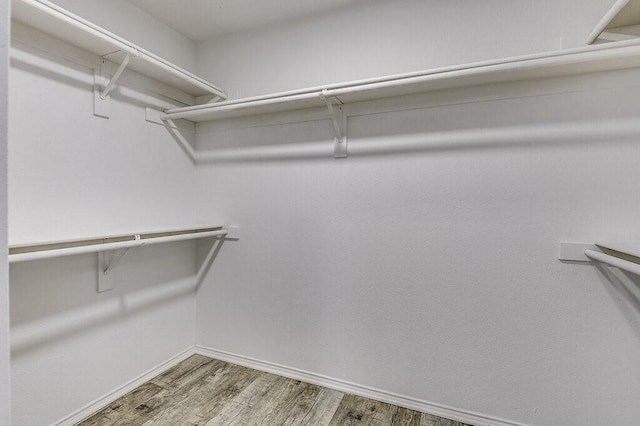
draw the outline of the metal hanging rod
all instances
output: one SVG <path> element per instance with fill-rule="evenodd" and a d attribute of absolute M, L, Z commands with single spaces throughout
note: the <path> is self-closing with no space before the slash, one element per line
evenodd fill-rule
<path fill-rule="evenodd" d="M 159 69 L 164 71 L 177 78 L 221 99 L 226 99 L 227 95 L 222 89 L 162 58 L 148 51 L 125 39 L 116 35 L 97 25 L 53 3 L 47 0 L 20 0 L 20 2 L 30 6 L 69 25 L 103 41 L 139 60 L 144 61 Z"/>
<path fill-rule="evenodd" d="M 14 246 L 9 248 L 9 259 L 10 263 L 62 256 L 99 252 L 136 247 L 153 244 L 211 237 L 224 236 L 228 234 L 228 230 L 222 226 L 217 227 L 197 228 L 171 231 L 125 235 L 85 239 L 61 241 L 30 245 Z"/>
<path fill-rule="evenodd" d="M 454 66 L 315 87 L 222 102 L 214 104 L 205 104 L 169 109 L 159 117 L 163 120 L 188 119 L 194 121 L 205 121 L 213 119 L 219 114 L 239 110 L 258 110 L 259 113 L 284 111 L 283 105 L 290 104 L 290 110 L 322 106 L 322 98 L 346 96 L 342 103 L 363 101 L 420 92 L 473 85 L 536 78 L 540 78 L 599 71 L 633 67 L 640 63 L 640 40 L 630 40 L 609 44 L 588 46 Z M 267 109 L 273 105 L 273 111 Z M 313 100 L 320 101 L 314 105 Z"/>
<path fill-rule="evenodd" d="M 600 252 L 593 250 L 588 249 L 584 251 L 585 256 L 591 259 L 620 269 L 640 276 L 640 264 L 625 260 L 615 256 L 610 255 Z"/>
<path fill-rule="evenodd" d="M 595 42 L 598 38 L 605 30 L 616 16 L 626 7 L 630 0 L 616 0 L 616 1 L 606 14 L 604 15 L 587 38 L 586 43 L 589 45 Z"/>

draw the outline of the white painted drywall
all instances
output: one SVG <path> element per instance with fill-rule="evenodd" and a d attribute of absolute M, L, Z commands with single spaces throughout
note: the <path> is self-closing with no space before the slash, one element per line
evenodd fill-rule
<path fill-rule="evenodd" d="M 325 121 L 218 131 L 207 125 L 198 130 L 199 149 L 212 149 L 219 143 L 259 147 L 253 161 L 215 164 L 199 169 L 202 192 L 208 195 L 203 214 L 242 225 L 242 240 L 225 244 L 198 296 L 197 344 L 496 418 L 532 425 L 634 424 L 640 416 L 637 396 L 640 392 L 640 280 L 622 277 L 635 296 L 620 289 L 620 283 L 591 265 L 563 264 L 557 260 L 558 241 L 639 237 L 640 196 L 637 191 L 640 132 L 619 135 L 620 125 L 637 121 L 638 70 L 604 76 L 487 88 L 437 96 L 444 106 L 432 106 L 428 95 L 410 111 L 367 114 L 348 119 L 350 159 L 333 160 L 331 124 Z M 325 144 L 326 158 L 259 158 L 277 150 L 285 151 L 288 143 L 292 152 L 304 153 L 304 145 Z M 395 151 L 408 140 L 427 148 Z M 381 145 L 388 149 L 378 156 L 358 155 Z M 607 130 L 597 138 L 582 130 L 591 126 Z M 542 95 L 552 87 L 565 93 Z"/>
<path fill-rule="evenodd" d="M 0 20 L 3 24 L 0 31 L 0 425 L 8 426 L 10 422 L 10 355 L 9 332 L 9 280 L 7 258 L 7 240 L 8 236 L 7 217 L 8 208 L 7 203 L 7 157 L 8 135 L 7 127 L 8 117 L 8 72 L 10 3 L 5 0 L 0 0 Z"/>
<path fill-rule="evenodd" d="M 640 280 L 611 276 L 592 266 L 560 263 L 557 259 L 558 241 L 640 237 L 637 225 L 640 203 L 635 183 L 640 178 L 638 136 L 621 132 L 628 123 L 637 123 L 638 70 L 464 89 L 347 107 L 350 159 L 333 160 L 330 121 L 313 121 L 305 114 L 197 125 L 198 149 L 252 150 L 258 154 L 241 162 L 222 162 L 198 168 L 203 215 L 242 226 L 242 239 L 236 243 L 226 243 L 198 296 L 198 344 L 508 421 L 532 425 L 635 424 L 640 416 L 636 395 L 640 394 Z M 387 8 L 383 1 L 366 10 L 366 19 L 354 20 L 361 11 L 226 38 L 198 46 L 200 72 L 224 86 L 232 96 L 254 94 L 441 65 L 558 48 L 562 29 L 551 24 L 540 32 L 530 31 L 554 14 L 549 3 L 511 2 L 507 19 L 482 2 L 427 2 L 401 2 L 409 8 Z M 305 148 L 324 147 L 327 155 L 304 157 Z M 443 11 L 431 19 L 421 5 L 428 3 Z M 380 145 L 388 148 L 378 155 L 364 155 Z M 595 138 L 589 127 L 603 130 Z M 412 143 L 423 148 L 406 150 Z"/>
<path fill-rule="evenodd" d="M 161 97 L 139 87 L 128 86 L 126 94 L 118 88 L 111 96 L 111 119 L 93 116 L 93 70 L 81 60 L 85 55 L 68 46 L 40 37 L 46 47 L 44 51 L 18 40 L 13 42 L 10 75 L 9 190 L 9 240 L 13 244 L 179 228 L 194 225 L 193 206 L 195 202 L 193 166 L 163 126 L 145 122 L 145 103 L 136 98 L 136 92 L 148 98 Z M 116 267 L 116 290 L 97 294 L 97 256 L 93 254 L 15 264 L 11 264 L 12 425 L 52 424 L 191 347 L 195 339 L 195 242 L 182 242 L 131 249 Z M 125 84 L 135 80 L 128 71 L 123 77 Z M 34 31 L 29 44 L 40 38 Z"/>
<path fill-rule="evenodd" d="M 133 4 L 125 0 L 55 0 L 54 3 L 136 44 L 180 66 L 193 72 L 195 68 L 195 43 L 182 34 L 154 18 Z"/>
<path fill-rule="evenodd" d="M 231 99 L 287 90 L 433 68 L 583 45 L 593 27 L 610 6 L 611 0 L 559 0 L 525 1 L 493 0 L 471 1 L 373 0 L 359 3 L 337 12 L 329 12 L 291 22 L 215 38 L 197 45 L 198 73 L 226 89 Z"/>

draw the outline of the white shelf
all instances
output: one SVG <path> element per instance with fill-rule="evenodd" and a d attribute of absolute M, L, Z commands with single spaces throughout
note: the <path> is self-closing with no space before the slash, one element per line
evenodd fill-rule
<path fill-rule="evenodd" d="M 640 0 L 617 0 L 609 10 L 598 23 L 587 40 L 587 44 L 591 44 L 597 42 L 618 41 L 627 39 L 640 38 Z"/>
<path fill-rule="evenodd" d="M 602 242 L 599 241 L 594 244 L 603 249 L 619 253 L 623 255 L 632 256 L 640 259 L 640 241 L 616 241 L 612 242 L 608 241 Z"/>
<path fill-rule="evenodd" d="M 80 239 L 56 241 L 22 245 L 13 245 L 9 247 L 9 254 L 8 258 L 10 263 L 79 254 L 102 252 L 112 250 L 124 249 L 146 245 L 219 236 L 225 236 L 229 233 L 227 228 L 223 226 L 206 227 L 134 234 L 94 237 Z M 229 236 L 234 239 L 234 234 Z"/>
<path fill-rule="evenodd" d="M 57 38 L 118 63 L 122 62 L 128 52 L 132 55 L 128 68 L 154 79 L 165 83 L 193 96 L 211 95 L 226 99 L 224 91 L 213 84 L 142 48 L 133 43 L 114 34 L 46 0 L 18 0 L 12 2 L 12 18 Z"/>
<path fill-rule="evenodd" d="M 306 108 L 327 106 L 322 97 L 334 99 L 338 103 L 344 104 L 424 92 L 486 84 L 564 76 L 627 68 L 640 67 L 640 39 L 544 53 L 417 72 L 311 88 L 263 96 L 167 110 L 160 118 L 167 120 L 182 118 L 197 122 L 216 120 L 269 113 L 291 111 Z"/>

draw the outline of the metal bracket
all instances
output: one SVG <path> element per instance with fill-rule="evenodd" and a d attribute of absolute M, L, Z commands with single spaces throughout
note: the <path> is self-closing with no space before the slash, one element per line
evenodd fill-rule
<path fill-rule="evenodd" d="M 327 90 L 324 88 L 320 94 L 320 98 L 325 101 L 329 112 L 335 134 L 334 143 L 334 158 L 345 158 L 348 156 L 347 149 L 346 124 L 346 118 L 343 112 L 342 102 L 336 96 L 326 96 Z M 333 106 L 335 102 L 337 108 Z"/>
<path fill-rule="evenodd" d="M 98 252 L 98 292 L 102 292 L 114 289 L 115 287 L 115 275 L 113 270 L 130 248 L 123 248 L 114 253 L 110 261 L 107 265 L 106 252 Z M 140 242 L 140 235 L 135 235 L 135 240 Z"/>
<path fill-rule="evenodd" d="M 102 75 L 102 71 L 94 71 L 94 115 L 99 117 L 106 118 L 110 118 L 110 97 L 102 98 L 102 90 L 104 79 Z"/>
<path fill-rule="evenodd" d="M 103 100 L 106 99 L 109 93 L 113 88 L 123 72 L 127 66 L 131 58 L 131 53 L 127 53 L 125 57 L 120 65 L 106 86 L 101 92 L 100 96 Z M 104 56 L 101 60 L 101 64 L 104 64 L 105 58 L 104 60 Z"/>
<path fill-rule="evenodd" d="M 124 71 L 128 65 L 132 57 L 139 56 L 139 53 L 135 54 L 127 53 L 123 60 L 109 81 L 107 79 L 104 68 L 105 68 L 106 55 L 101 58 L 100 67 L 100 71 L 94 74 L 94 115 L 105 118 L 110 118 L 110 99 L 109 94 L 113 89 Z"/>

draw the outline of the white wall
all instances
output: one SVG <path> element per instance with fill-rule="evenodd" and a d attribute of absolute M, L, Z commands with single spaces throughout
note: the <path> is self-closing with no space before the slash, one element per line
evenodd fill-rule
<path fill-rule="evenodd" d="M 200 149 L 212 149 L 219 141 L 249 145 L 270 138 L 272 145 L 258 148 L 264 156 L 289 144 L 303 153 L 300 144 L 326 144 L 327 158 L 281 158 L 214 164 L 199 171 L 203 193 L 209 194 L 204 214 L 242 225 L 242 240 L 225 245 L 198 295 L 198 344 L 472 412 L 531 425 L 635 424 L 640 413 L 636 398 L 640 391 L 640 324 L 639 281 L 622 277 L 636 292 L 635 298 L 619 288 L 620 284 L 591 265 L 563 264 L 556 259 L 560 239 L 591 241 L 600 238 L 638 238 L 637 222 L 640 200 L 635 184 L 640 177 L 638 135 L 618 134 L 619 120 L 637 120 L 638 72 L 611 75 L 603 80 L 579 79 L 580 86 L 564 80 L 553 83 L 556 87 L 568 86 L 565 93 L 533 96 L 550 88 L 543 82 L 529 88 L 486 88 L 484 101 L 470 100 L 462 92 L 438 98 L 445 105 L 392 112 L 351 116 L 348 128 L 351 157 L 345 160 L 331 159 L 331 129 L 328 121 L 217 132 L 210 127 L 198 134 Z M 425 148 L 407 152 L 393 149 L 408 140 L 424 144 Z M 381 144 L 388 147 L 387 153 L 374 156 L 357 155 Z M 596 138 L 589 135 L 593 129 L 603 129 Z M 613 90 L 590 90 L 600 84 Z"/>
<path fill-rule="evenodd" d="M 0 425 L 10 425 L 10 356 L 9 333 L 9 286 L 8 265 L 6 261 L 7 251 L 7 149 L 8 85 L 9 25 L 9 2 L 2 0 L 0 4 L 0 22 L 4 23 L 1 27 L 6 29 L 0 34 L 0 260 L 0 400 Z"/>
<path fill-rule="evenodd" d="M 198 74 L 225 88 L 231 99 L 287 90 L 433 68 L 583 45 L 593 27 L 614 0 L 566 0 L 520 1 L 498 0 L 469 1 L 371 0 L 334 12 L 329 12 L 293 22 L 217 38 L 197 45 Z"/>
<path fill-rule="evenodd" d="M 195 225 L 193 166 L 164 127 L 146 122 L 144 106 L 137 96 L 165 101 L 162 96 L 151 91 L 159 88 L 129 74 L 123 76 L 126 92 L 119 89 L 111 94 L 111 119 L 93 116 L 93 68 L 99 59 L 22 27 L 19 39 L 13 40 L 10 74 L 9 191 L 9 238 L 11 245 L 153 230 L 171 229 Z M 116 268 L 116 290 L 97 294 L 97 256 L 89 254 L 11 265 L 12 425 L 48 425 L 66 416 L 191 347 L 195 340 L 195 244 L 191 241 L 129 250 Z M 137 88 L 129 84 L 135 80 L 143 84 Z"/>
<path fill-rule="evenodd" d="M 55 0 L 54 3 L 122 37 L 180 66 L 193 72 L 195 68 L 195 43 L 180 33 L 156 19 L 126 0 Z"/>
<path fill-rule="evenodd" d="M 463 89 L 347 107 L 350 159 L 333 160 L 331 124 L 303 112 L 260 119 L 198 124 L 198 148 L 258 153 L 243 162 L 219 162 L 198 168 L 203 215 L 242 225 L 242 240 L 225 245 L 198 296 L 197 340 L 200 345 L 307 371 L 510 422 L 534 425 L 635 424 L 640 414 L 636 398 L 640 391 L 640 310 L 638 280 L 609 274 L 590 265 L 564 264 L 557 260 L 558 240 L 593 240 L 599 238 L 638 238 L 637 224 L 640 202 L 634 183 L 639 179 L 637 134 L 623 131 L 629 123 L 637 123 L 638 70 L 587 76 Z M 499 20 L 485 2 L 467 2 L 468 17 L 454 2 L 429 2 L 446 11 L 444 22 L 457 17 L 463 35 L 426 25 L 419 37 L 409 35 L 426 17 L 420 2 L 407 9 L 385 9 L 386 3 L 352 14 L 367 13 L 355 31 L 339 16 L 231 37 L 199 46 L 200 71 L 233 93 L 245 95 L 401 71 L 454 62 L 464 62 L 559 47 L 560 31 L 537 34 L 529 30 L 554 13 L 530 2 L 514 2 L 510 20 Z M 325 146 L 327 157 L 305 156 L 305 147 Z M 360 44 L 375 39 L 375 55 Z M 380 155 L 365 155 L 383 145 Z M 478 44 L 463 49 L 462 40 Z M 428 42 L 421 58 L 413 57 Z"/>

